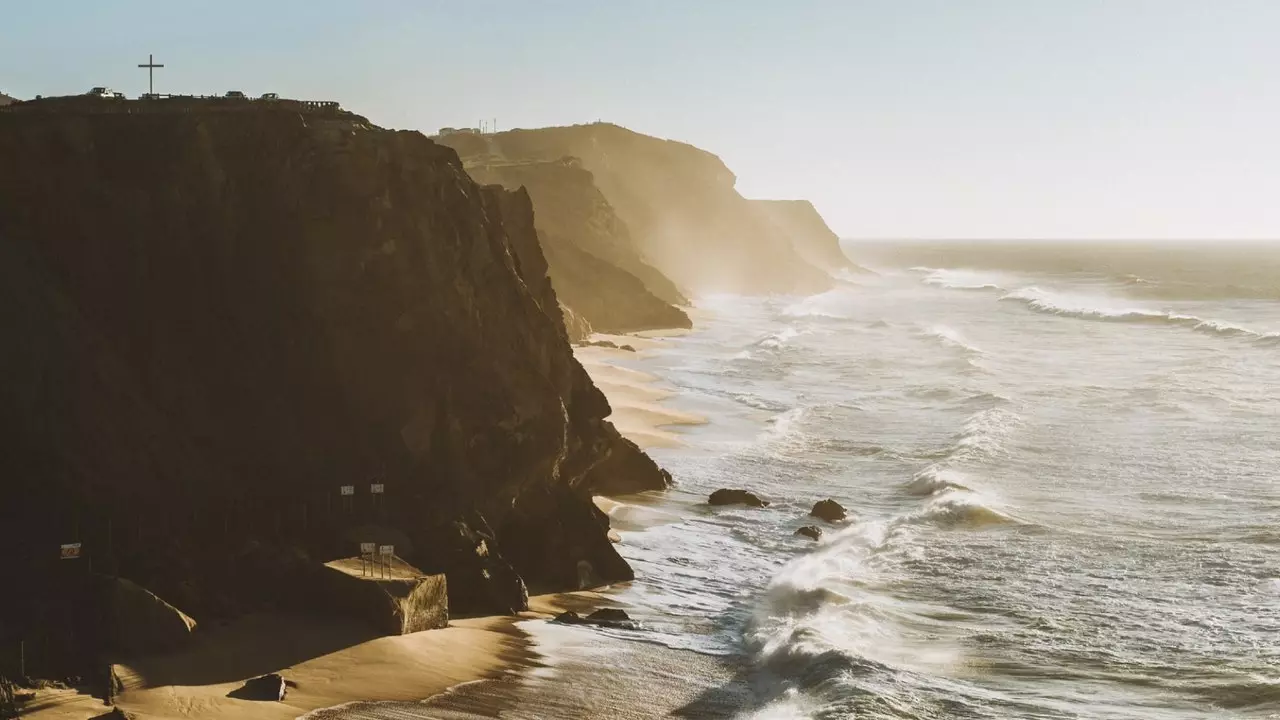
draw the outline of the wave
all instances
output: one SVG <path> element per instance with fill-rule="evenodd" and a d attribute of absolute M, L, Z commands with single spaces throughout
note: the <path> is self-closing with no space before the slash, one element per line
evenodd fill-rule
<path fill-rule="evenodd" d="M 949 490 L 959 490 L 966 491 L 971 489 L 963 482 L 968 479 L 964 474 L 958 471 L 943 468 L 935 464 L 929 466 L 915 474 L 910 482 L 905 485 L 904 489 L 907 494 L 915 496 L 931 496 Z"/>
<path fill-rule="evenodd" d="M 925 336 L 934 340 L 946 347 L 960 350 L 969 355 L 982 355 L 983 351 L 969 341 L 958 331 L 948 326 L 939 324 L 927 328 L 924 332 Z"/>
<path fill-rule="evenodd" d="M 925 523 L 948 528 L 970 528 L 975 529 L 1001 525 L 1020 524 L 1016 519 L 984 503 L 980 497 L 973 493 L 956 489 L 949 489 L 941 493 L 921 511 L 908 516 L 903 521 L 914 524 Z"/>
<path fill-rule="evenodd" d="M 1028 286 L 1005 294 L 1000 300 L 1021 302 L 1034 311 L 1060 316 L 1094 321 L 1159 324 L 1188 328 L 1195 331 L 1218 336 L 1250 339 L 1268 344 L 1280 341 L 1280 332 L 1261 332 L 1229 322 L 1153 309 L 1120 305 L 1116 299 L 1097 296 L 1076 295 L 1046 291 L 1034 286 Z"/>
<path fill-rule="evenodd" d="M 943 269 L 923 267 L 913 267 L 912 271 L 926 274 L 922 281 L 926 284 L 948 289 L 965 290 L 1004 290 L 1014 279 L 1003 273 L 965 269 Z"/>
<path fill-rule="evenodd" d="M 838 287 L 837 288 L 801 299 L 783 308 L 782 315 L 789 317 L 812 317 L 834 319 L 850 319 L 859 306 L 855 292 L 848 288 Z"/>

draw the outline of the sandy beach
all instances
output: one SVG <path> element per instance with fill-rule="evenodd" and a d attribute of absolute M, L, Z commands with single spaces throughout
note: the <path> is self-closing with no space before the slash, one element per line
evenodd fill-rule
<path fill-rule="evenodd" d="M 258 615 L 200 635 L 194 646 L 181 653 L 116 667 L 125 687 L 117 700 L 118 706 L 143 718 L 174 720 L 185 718 L 291 720 L 311 711 L 361 700 L 417 700 L 434 695 L 460 683 L 495 677 L 508 666 L 531 657 L 523 636 L 514 625 L 519 618 L 503 617 L 454 620 L 448 628 L 396 637 L 373 637 L 364 626 L 330 619 Z M 101 700 L 71 691 L 42 692 L 25 716 L 45 720 L 76 720 L 96 717 L 108 711 Z M 280 672 L 292 685 L 284 702 L 259 702 L 228 697 L 245 679 L 269 672 Z"/>
<path fill-rule="evenodd" d="M 675 393 L 660 386 L 658 377 L 617 364 L 661 345 L 664 337 L 669 337 L 677 333 L 660 331 L 623 336 L 599 334 L 592 336 L 592 341 L 606 341 L 635 348 L 635 352 L 597 346 L 574 347 L 574 354 L 609 401 L 613 411 L 609 419 L 622 434 L 644 449 L 678 447 L 683 444 L 674 428 L 705 423 L 704 417 L 663 406 L 662 402 Z"/>

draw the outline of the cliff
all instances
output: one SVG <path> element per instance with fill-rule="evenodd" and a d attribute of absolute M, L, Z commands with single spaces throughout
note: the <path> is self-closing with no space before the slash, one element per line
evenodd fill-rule
<path fill-rule="evenodd" d="M 812 203 L 806 200 L 750 200 L 751 204 L 782 233 L 787 236 L 798 253 L 809 263 L 828 271 L 856 269 L 856 267 L 842 251 L 839 238 L 827 225 Z"/>
<path fill-rule="evenodd" d="M 830 288 L 831 276 L 806 261 L 780 232 L 735 190 L 736 178 L 717 156 L 686 144 L 643 135 L 615 125 L 600 123 L 588 125 L 512 131 L 494 134 L 447 136 L 462 156 L 496 164 L 556 160 L 568 156 L 579 159 L 626 227 L 639 254 L 684 290 L 703 292 L 814 292 Z"/>
<path fill-rule="evenodd" d="M 479 182 L 526 190 L 532 199 L 537 230 L 548 262 L 551 280 L 561 301 L 588 322 L 596 332 L 622 333 L 659 328 L 687 328 L 692 325 L 687 315 L 670 303 L 687 302 L 668 279 L 645 262 L 635 249 L 628 230 L 599 191 L 590 172 L 569 161 L 492 164 L 474 161 L 466 162 L 468 172 Z M 649 288 L 656 287 L 670 302 Z M 447 145 L 450 136 L 440 139 Z"/>
<path fill-rule="evenodd" d="M 592 490 L 630 491 L 665 487 L 670 478 L 605 420 L 611 409 L 572 355 L 536 234 L 528 195 L 475 184 L 454 152 L 415 133 L 380 130 L 357 116 L 274 110 L 105 113 L 28 103 L 0 115 L 0 334 L 0 475 L 5 478 L 0 537 L 21 586 L 0 599 L 0 635 L 28 635 L 41 623 L 64 636 L 91 619 L 69 604 L 91 568 L 130 578 L 197 619 L 241 612 L 263 605 L 308 604 L 306 587 L 323 561 L 351 555 L 364 526 L 398 539 L 395 553 L 424 571 L 447 574 L 451 607 L 462 613 L 518 609 L 526 592 L 629 579 L 632 573 L 607 540 L 607 519 L 589 501 Z M 81 541 L 84 559 L 58 562 L 58 544 Z M 368 494 L 370 481 L 386 485 L 381 499 Z"/>

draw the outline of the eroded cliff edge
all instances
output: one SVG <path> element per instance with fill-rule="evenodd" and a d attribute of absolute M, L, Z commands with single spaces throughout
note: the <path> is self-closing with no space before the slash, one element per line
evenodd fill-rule
<path fill-rule="evenodd" d="M 688 315 L 671 303 L 688 303 L 667 278 L 645 262 L 636 249 L 629 232 L 595 184 L 593 175 L 572 158 L 549 161 L 491 163 L 482 158 L 463 158 L 469 174 L 479 182 L 497 184 L 512 190 L 527 190 L 533 202 L 538 233 L 557 295 L 570 312 L 582 316 L 596 332 L 626 333 L 644 330 L 692 327 Z M 649 288 L 656 287 L 668 301 Z M 572 320 L 566 317 L 572 335 Z M 441 143 L 449 144 L 447 135 Z"/>
<path fill-rule="evenodd" d="M 65 110 L 0 113 L 0 407 L 3 546 L 27 583 L 1 601 L 6 625 L 44 619 L 64 568 L 53 561 L 59 542 L 80 541 L 98 569 L 129 577 L 196 617 L 233 614 L 263 603 L 309 602 L 288 587 L 294 568 L 350 553 L 357 536 L 376 535 L 424 570 L 448 573 L 451 605 L 466 613 L 519 608 L 525 590 L 566 589 L 632 577 L 607 538 L 607 519 L 590 503 L 589 492 L 663 488 L 670 478 L 605 420 L 610 407 L 572 356 L 537 238 L 528 195 L 478 186 L 453 152 L 416 133 L 381 130 L 354 116 L 327 119 L 283 111 L 98 114 Z M 366 493 L 370 481 L 386 483 L 380 508 Z M 350 505 L 337 494 L 342 484 L 360 488 Z"/>
<path fill-rule="evenodd" d="M 774 292 L 817 292 L 831 288 L 832 276 L 809 261 L 756 205 L 741 196 L 736 187 L 736 177 L 716 155 L 688 144 L 652 137 L 610 123 L 509 131 L 484 135 L 461 133 L 441 137 L 474 164 L 514 164 L 575 158 L 594 176 L 594 182 L 627 227 L 637 252 L 685 293 L 726 292 L 750 294 Z M 664 297 L 662 289 L 649 286 L 660 297 Z"/>

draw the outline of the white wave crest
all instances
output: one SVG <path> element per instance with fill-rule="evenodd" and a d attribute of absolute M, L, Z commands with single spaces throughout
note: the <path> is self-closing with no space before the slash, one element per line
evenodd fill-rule
<path fill-rule="evenodd" d="M 944 491 L 933 498 L 923 510 L 905 518 L 906 522 L 915 523 L 927 523 L 944 527 L 980 528 L 999 525 L 1016 524 L 1018 521 L 996 507 L 989 501 L 973 493 L 953 488 Z"/>
<path fill-rule="evenodd" d="M 967 482 L 968 478 L 964 473 L 935 465 L 929 466 L 915 474 L 912 479 L 904 488 L 907 493 L 914 496 L 931 496 L 949 490 L 968 490 Z"/>
<path fill-rule="evenodd" d="M 1137 307 L 1114 298 L 1101 296 L 1079 295 L 1047 291 L 1034 286 L 1029 286 L 1007 293 L 1001 300 L 1022 302 L 1034 311 L 1066 317 L 1097 321 L 1160 324 L 1187 328 L 1195 331 L 1217 336 L 1243 338 L 1269 343 L 1280 340 L 1280 333 L 1270 333 L 1260 332 L 1231 322 L 1203 318 L 1193 315 L 1180 314 L 1149 308 Z"/>
<path fill-rule="evenodd" d="M 925 328 L 925 335 L 930 338 L 936 340 L 945 346 L 960 350 L 966 353 L 974 355 L 980 355 L 984 352 L 969 341 L 957 330 L 945 325 L 938 324 Z"/>
<path fill-rule="evenodd" d="M 953 269 L 943 269 L 923 267 L 915 267 L 910 270 L 924 275 L 921 281 L 926 284 L 947 289 L 962 290 L 1004 290 L 1017 282 L 1016 278 L 1006 273 L 959 268 Z"/>

